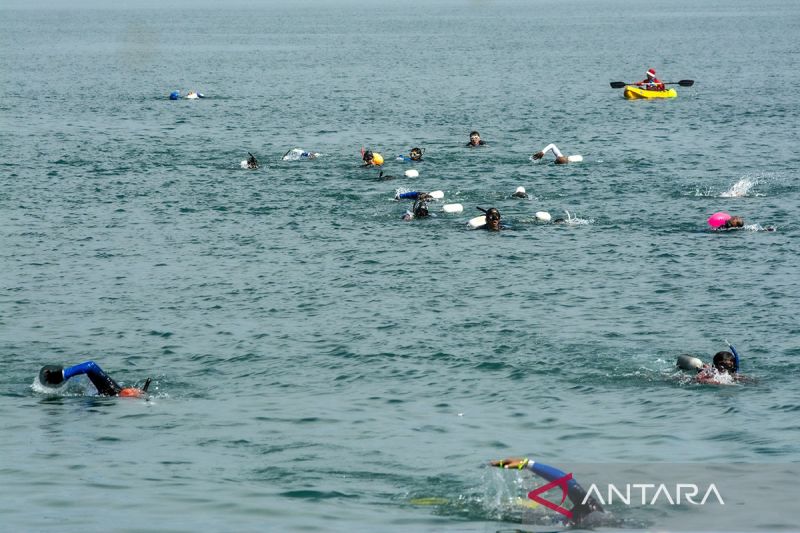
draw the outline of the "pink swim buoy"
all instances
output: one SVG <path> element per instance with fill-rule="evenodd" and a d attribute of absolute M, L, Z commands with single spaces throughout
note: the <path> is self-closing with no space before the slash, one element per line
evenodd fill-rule
<path fill-rule="evenodd" d="M 717 229 L 725 225 L 726 222 L 732 218 L 730 214 L 723 212 L 718 212 L 713 214 L 709 217 L 707 222 L 712 228 Z"/>

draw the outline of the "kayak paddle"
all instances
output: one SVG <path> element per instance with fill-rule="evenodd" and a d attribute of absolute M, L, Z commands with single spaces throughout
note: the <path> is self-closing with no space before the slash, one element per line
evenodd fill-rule
<path fill-rule="evenodd" d="M 670 85 L 675 84 L 679 85 L 683 87 L 690 87 L 694 85 L 694 80 L 681 80 L 677 82 L 663 82 L 664 85 Z M 634 83 L 627 83 L 618 81 L 610 82 L 610 87 L 616 89 L 625 87 L 627 85 L 637 85 Z"/>

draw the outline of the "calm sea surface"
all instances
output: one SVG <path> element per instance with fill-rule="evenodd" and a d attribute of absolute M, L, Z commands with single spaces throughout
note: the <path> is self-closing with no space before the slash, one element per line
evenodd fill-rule
<path fill-rule="evenodd" d="M 799 312 L 800 97 L 794 79 L 800 71 L 800 3 L 774 0 L 649 3 L 632 0 L 234 3 L 36 3 L 10 0 L 0 10 L 0 531 L 528 531 L 557 529 L 553 513 L 530 513 L 513 502 L 542 480 L 486 469 L 486 460 L 522 455 L 571 471 L 575 464 L 670 463 L 779 465 L 800 462 Z M 32 387 L 41 364 L 73 364 L 94 359 L 118 381 L 135 385 L 153 377 L 150 401 L 97 398 L 82 377 L 55 396 Z M 740 350 L 748 385 L 700 386 L 682 380 L 672 365 L 680 352 L 709 359 L 728 339 Z M 663 81 L 697 80 L 670 101 L 625 101 L 609 81 L 638 81 L 651 66 Z M 409 203 L 392 200 L 397 188 L 441 191 L 465 210 L 418 221 L 399 220 Z M 638 508 L 613 508 L 613 529 L 646 530 L 693 523 L 690 510 L 677 506 L 656 516 Z M 798 519 L 739 505 L 728 509 L 746 530 L 799 530 Z M 479 207 L 498 207 L 510 229 L 496 234 L 465 229 Z M 704 219 L 719 209 L 745 217 L 748 229 L 724 233 L 709 232 Z M 585 162 L 561 167 L 527 159 L 550 142 Z M 389 181 L 359 166 L 362 145 L 384 154 Z M 393 160 L 415 145 L 427 149 L 416 179 L 401 177 L 410 166 Z M 294 146 L 324 154 L 315 161 L 282 162 L 281 155 Z M 534 213 L 542 210 L 579 219 L 571 225 L 536 224 Z M 176 89 L 204 92 L 204 100 L 168 100 Z M 472 151 L 463 146 L 475 128 L 489 145 Z M 263 164 L 256 172 L 239 168 L 250 150 Z M 510 198 L 518 185 L 529 190 L 529 200 Z M 597 481 L 574 471 L 582 485 Z"/>

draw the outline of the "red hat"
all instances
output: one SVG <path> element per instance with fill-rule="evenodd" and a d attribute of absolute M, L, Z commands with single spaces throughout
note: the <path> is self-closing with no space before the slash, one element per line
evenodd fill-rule
<path fill-rule="evenodd" d="M 656 77 L 656 73 L 655 69 L 651 68 L 649 69 L 648 69 L 646 73 L 648 77 L 652 77 L 654 78 Z"/>

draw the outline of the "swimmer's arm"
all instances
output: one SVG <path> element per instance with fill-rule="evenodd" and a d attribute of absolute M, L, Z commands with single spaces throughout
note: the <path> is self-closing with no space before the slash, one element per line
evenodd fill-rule
<path fill-rule="evenodd" d="M 101 395 L 112 396 L 118 394 L 122 388 L 93 361 L 87 361 L 78 365 L 66 368 L 63 371 L 64 381 L 76 375 L 85 374 L 90 380 Z"/>
<path fill-rule="evenodd" d="M 568 474 L 555 467 L 524 458 L 508 458 L 502 460 L 490 462 L 490 465 L 510 469 L 528 469 L 538 476 L 550 482 L 560 479 Z M 570 479 L 567 483 L 568 496 L 574 505 L 582 502 L 586 494 L 583 488 L 579 485 L 575 479 Z"/>
<path fill-rule="evenodd" d="M 510 469 L 521 469 L 525 468 L 530 461 L 526 458 L 508 458 L 494 461 L 490 461 L 490 466 L 503 468 Z"/>
<path fill-rule="evenodd" d="M 541 151 L 542 154 L 546 154 L 547 152 L 552 151 L 555 156 L 558 157 L 562 157 L 563 155 L 555 144 L 552 143 L 548 145 Z"/>
<path fill-rule="evenodd" d="M 528 469 L 532 471 L 537 475 L 549 481 L 561 478 L 566 475 L 563 471 L 551 466 L 536 462 L 527 458 L 512 458 L 514 457 L 495 461 L 491 461 L 489 465 L 509 469 Z"/>

